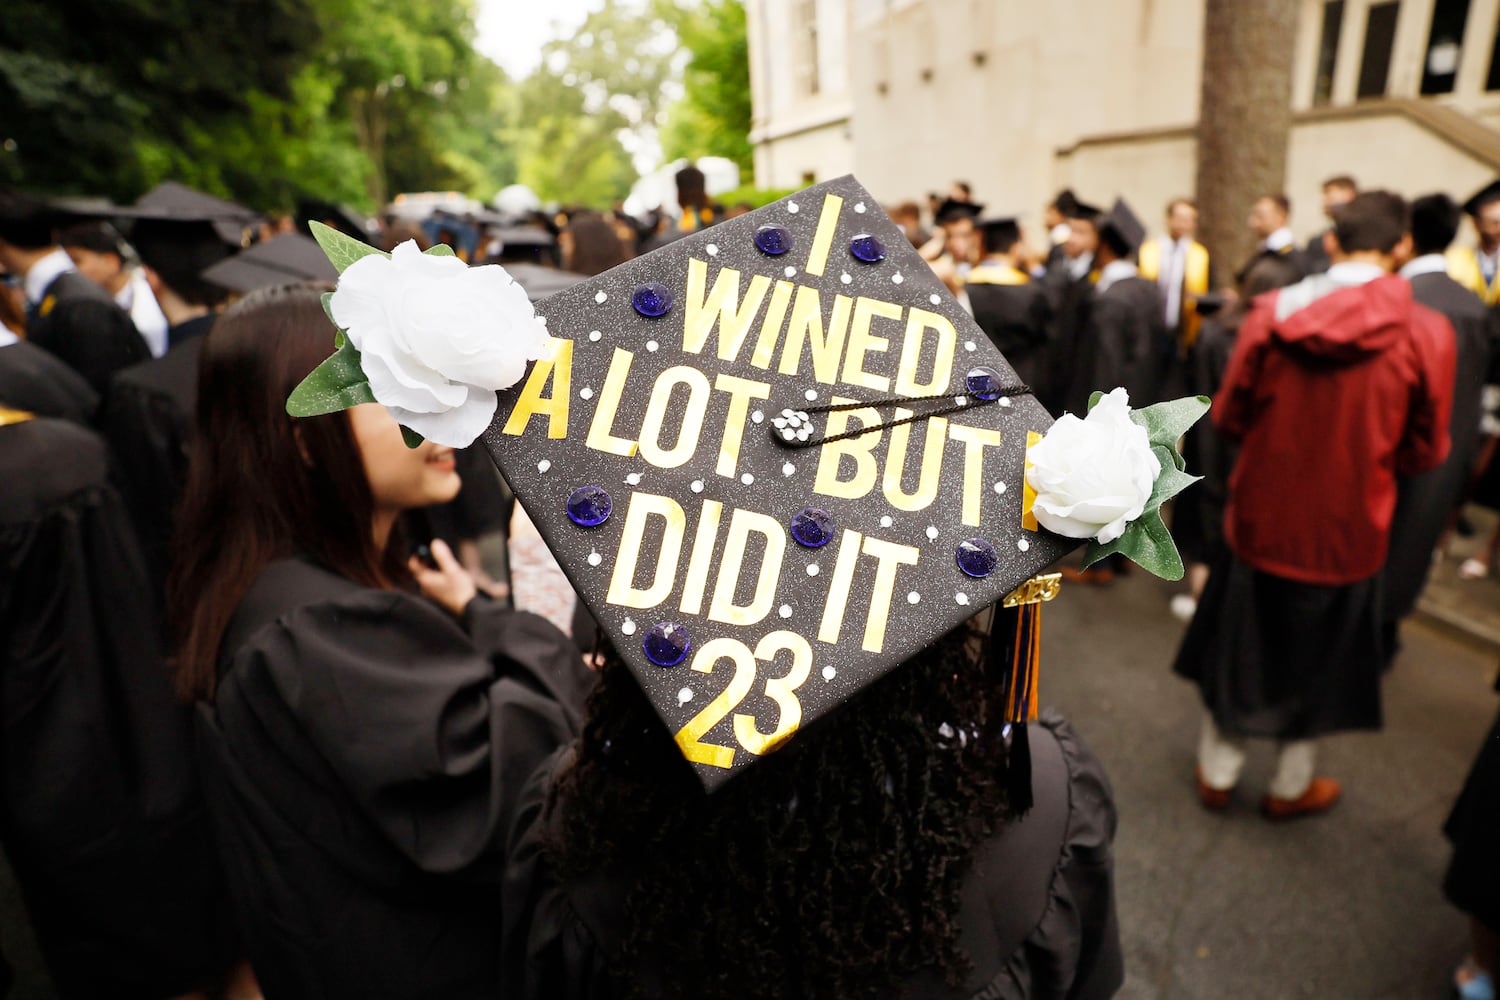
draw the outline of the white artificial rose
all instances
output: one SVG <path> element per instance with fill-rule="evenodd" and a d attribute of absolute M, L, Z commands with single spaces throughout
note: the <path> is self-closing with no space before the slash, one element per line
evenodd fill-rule
<path fill-rule="evenodd" d="M 467 447 L 488 427 L 497 406 L 496 392 L 514 385 L 525 373 L 528 362 L 541 356 L 548 334 L 521 286 L 499 265 L 470 267 L 456 257 L 423 254 L 411 240 L 396 247 L 389 258 L 376 253 L 363 257 L 344 270 L 329 304 L 334 319 L 361 355 L 361 366 L 376 400 L 386 406 L 399 422 L 440 445 Z"/>
<path fill-rule="evenodd" d="M 1074 538 L 1093 538 L 1105 545 L 1121 537 L 1129 523 L 1142 514 L 1162 465 L 1152 451 L 1147 430 L 1130 419 L 1127 392 L 1120 387 L 1101 398 L 1084 420 L 1066 413 L 1028 453 L 1027 481 L 1036 494 L 1033 511 L 1039 523 L 1057 534 Z"/>

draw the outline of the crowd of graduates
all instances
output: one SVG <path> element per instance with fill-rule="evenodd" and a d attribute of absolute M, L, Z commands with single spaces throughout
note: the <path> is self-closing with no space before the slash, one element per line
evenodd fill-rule
<path fill-rule="evenodd" d="M 285 398 L 333 346 L 320 297 L 337 275 L 305 228 L 310 217 L 380 246 L 447 244 L 470 263 L 502 263 L 535 302 L 743 212 L 715 204 L 692 168 L 679 175 L 679 202 L 642 223 L 617 211 L 383 218 L 375 227 L 336 211 L 275 220 L 169 182 L 128 206 L 0 192 L 0 559 L 0 706 L 1 834 L 51 975 L 63 997 L 493 997 L 503 981 L 524 995 L 609 997 L 626 965 L 643 995 L 735 995 L 744 985 L 684 956 L 709 946 L 730 904 L 694 931 L 639 913 L 590 864 L 618 871 L 620 845 L 582 829 L 591 804 L 653 801 L 648 770 L 676 747 L 634 740 L 643 707 L 543 540 L 479 448 L 408 447 L 380 407 L 317 424 L 287 418 Z M 1204 693 L 1197 790 L 1204 808 L 1223 809 L 1238 779 L 1246 736 L 1278 740 L 1278 768 L 1262 807 L 1275 819 L 1317 815 L 1338 801 L 1338 783 L 1315 774 L 1315 738 L 1380 725 L 1378 682 L 1444 539 L 1470 500 L 1494 501 L 1500 282 L 1500 182 L 1460 205 L 1442 193 L 1406 201 L 1338 177 L 1323 187 L 1328 230 L 1298 246 L 1286 197 L 1270 192 L 1247 207 L 1258 249 L 1248 262 L 1216 262 L 1196 239 L 1197 207 L 1185 197 L 1167 204 L 1158 237 L 1122 198 L 1103 209 L 1066 190 L 1046 207 L 1044 233 L 984 211 L 967 185 L 887 212 L 1044 408 L 1086 414 L 1092 391 L 1123 385 L 1135 407 L 1192 393 L 1216 398 L 1216 415 L 1185 439 L 1189 470 L 1205 479 L 1176 502 L 1169 521 L 1191 572 L 1171 611 L 1191 623 L 1176 668 Z M 1097 812 L 1055 817 L 1078 868 L 1034 864 L 1042 909 L 1067 887 L 1072 922 L 995 930 L 989 996 L 1111 996 L 1121 976 L 1107 856 L 1114 819 L 1102 770 L 1063 723 L 1036 749 L 1037 812 L 1047 816 L 1046 785 L 1090 789 Z M 774 939 L 730 950 L 781 990 L 807 976 L 875 995 L 900 980 L 917 996 L 961 996 L 963 916 L 916 930 L 869 911 L 867 939 L 830 937 L 828 968 L 778 969 Z M 1446 891 L 1473 920 L 1473 958 L 1458 977 L 1465 988 L 1494 974 L 1499 923 L 1500 720 L 1447 827 L 1457 851 Z M 948 635 L 825 742 L 858 746 L 917 702 L 944 713 L 981 696 L 956 679 L 973 652 Z M 939 816 L 915 834 L 929 850 L 965 860 L 1006 825 L 1006 802 L 975 793 L 968 816 Z M 1286 539 L 1256 487 L 1288 462 L 1328 488 Z M 537 880 L 521 925 L 498 903 L 501 881 L 535 874 L 549 836 L 568 843 L 550 862 L 584 889 L 570 897 Z M 579 762 L 558 792 L 574 811 L 557 810 L 525 779 L 569 745 Z M 840 756 L 798 757 L 769 795 L 830 779 Z M 760 821 L 759 788 L 724 807 L 725 838 Z M 957 900 L 960 881 L 947 869 L 900 886 Z M 882 800 L 867 806 L 871 851 L 893 822 L 900 809 Z M 1127 568 L 1118 556 L 1069 577 L 1104 586 Z M 1029 870 L 1032 847 L 1008 846 L 1003 867 Z M 522 984 L 513 972 L 528 963 L 554 977 Z M 1478 246 L 1457 244 L 1463 213 L 1473 220 Z M 949 971 L 930 982 L 911 973 L 934 964 Z M 964 776 L 1004 760 L 965 759 Z M 666 961 L 690 963 L 676 985 Z"/>

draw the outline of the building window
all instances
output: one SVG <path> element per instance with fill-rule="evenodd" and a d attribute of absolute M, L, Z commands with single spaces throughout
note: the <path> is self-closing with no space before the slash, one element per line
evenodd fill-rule
<path fill-rule="evenodd" d="M 1317 106 L 1327 105 L 1331 99 L 1334 75 L 1344 10 L 1344 0 L 1332 0 L 1324 4 L 1323 19 L 1313 103 Z"/>
<path fill-rule="evenodd" d="M 816 0 L 795 0 L 791 12 L 791 22 L 793 45 L 793 72 L 799 96 L 816 96 L 819 92 L 820 86 L 818 60 L 817 9 Z"/>
<path fill-rule="evenodd" d="M 1497 31 L 1491 55 L 1486 87 L 1486 91 L 1500 91 L 1500 31 Z"/>
<path fill-rule="evenodd" d="M 1436 0 L 1426 49 L 1421 90 L 1421 95 L 1438 95 L 1451 93 L 1454 89 L 1461 56 L 1464 32 L 1471 0 Z"/>
<path fill-rule="evenodd" d="M 1385 95 L 1400 6 L 1399 0 L 1372 5 L 1369 10 L 1360 72 L 1356 96 L 1360 99 L 1381 97 Z"/>

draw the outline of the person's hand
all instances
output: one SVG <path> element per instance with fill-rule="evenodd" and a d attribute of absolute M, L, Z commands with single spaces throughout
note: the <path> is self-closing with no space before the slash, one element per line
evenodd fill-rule
<path fill-rule="evenodd" d="M 439 539 L 433 539 L 430 549 L 437 568 L 429 566 L 416 556 L 409 558 L 409 568 L 424 595 L 457 617 L 461 616 L 466 606 L 477 594 L 477 589 L 471 576 L 460 564 L 446 543 Z"/>

